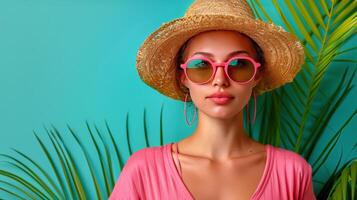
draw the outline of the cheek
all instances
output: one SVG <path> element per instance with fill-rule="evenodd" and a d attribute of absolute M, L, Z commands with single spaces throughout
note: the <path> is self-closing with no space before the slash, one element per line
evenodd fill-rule
<path fill-rule="evenodd" d="M 241 87 L 235 87 L 233 91 L 234 91 L 234 94 L 235 98 L 232 103 L 233 103 L 232 106 L 233 107 L 239 111 L 241 111 L 248 102 L 250 98 L 251 93 L 251 89 L 246 87 Z"/>
<path fill-rule="evenodd" d="M 192 100 L 196 103 L 202 102 L 205 98 L 207 96 L 208 96 L 207 92 L 204 91 L 208 91 L 204 86 L 196 85 L 190 85 L 190 95 Z"/>
<path fill-rule="evenodd" d="M 252 92 L 252 85 L 250 84 L 248 85 L 236 85 L 232 86 L 234 87 L 235 94 L 234 94 L 238 100 L 237 102 L 240 104 L 243 104 L 243 106 L 247 104 L 251 96 Z"/>

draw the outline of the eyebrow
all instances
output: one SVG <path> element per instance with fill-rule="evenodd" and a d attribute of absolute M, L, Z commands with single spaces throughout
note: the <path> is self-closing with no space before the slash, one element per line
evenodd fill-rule
<path fill-rule="evenodd" d="M 228 58 L 234 55 L 239 54 L 245 53 L 249 55 L 250 55 L 247 51 L 243 50 L 236 50 L 238 51 L 234 51 L 228 54 L 227 58 L 228 56 Z M 213 56 L 214 55 L 208 52 L 195 52 L 195 53 L 191 55 L 191 57 L 197 54 L 200 54 L 205 55 L 212 58 Z"/>

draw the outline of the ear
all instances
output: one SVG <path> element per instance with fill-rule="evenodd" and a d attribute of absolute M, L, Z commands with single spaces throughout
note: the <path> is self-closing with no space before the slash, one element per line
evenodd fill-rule
<path fill-rule="evenodd" d="M 181 84 L 182 84 L 186 87 L 187 87 L 188 89 L 186 76 L 183 70 L 181 70 L 179 71 L 180 75 L 180 80 Z"/>

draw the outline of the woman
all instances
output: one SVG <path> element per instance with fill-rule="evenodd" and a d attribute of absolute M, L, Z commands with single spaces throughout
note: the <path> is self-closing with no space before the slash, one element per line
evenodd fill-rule
<path fill-rule="evenodd" d="M 304 59 L 303 49 L 296 38 L 278 27 L 254 20 L 254 15 L 246 2 L 235 0 L 205 1 L 201 0 L 193 3 L 187 11 L 184 17 L 163 25 L 146 40 L 138 53 L 137 66 L 141 78 L 149 85 L 164 94 L 175 99 L 184 100 L 184 112 L 188 124 L 186 113 L 186 103 L 189 98 L 197 108 L 198 120 L 196 129 L 192 135 L 176 143 L 172 143 L 162 146 L 145 148 L 136 152 L 128 159 L 109 199 L 309 199 L 315 199 L 312 182 L 312 169 L 305 159 L 297 153 L 267 144 L 262 144 L 249 137 L 243 127 L 243 110 L 252 95 L 255 99 L 256 95 L 271 90 L 291 81 L 298 71 Z M 196 108 L 194 114 L 195 120 Z"/>

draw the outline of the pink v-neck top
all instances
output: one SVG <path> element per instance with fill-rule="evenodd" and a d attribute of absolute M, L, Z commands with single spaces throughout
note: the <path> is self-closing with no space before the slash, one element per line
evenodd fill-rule
<path fill-rule="evenodd" d="M 112 192 L 109 197 L 109 200 L 138 199 L 156 200 L 167 199 L 174 200 L 178 199 L 183 200 L 194 200 L 193 196 L 186 186 L 177 169 L 174 162 L 171 151 L 173 143 L 170 143 L 163 146 L 148 147 L 137 151 L 132 154 L 127 161 L 120 174 Z M 255 191 L 250 199 L 255 200 L 287 199 L 292 200 L 316 200 L 313 190 L 312 177 L 312 169 L 310 164 L 301 156 L 295 152 L 267 144 L 266 146 L 267 158 L 263 175 Z"/>

